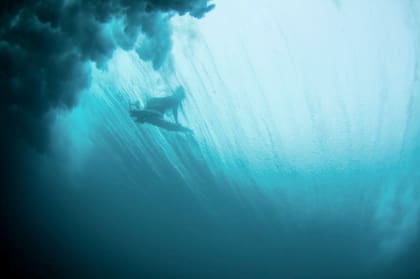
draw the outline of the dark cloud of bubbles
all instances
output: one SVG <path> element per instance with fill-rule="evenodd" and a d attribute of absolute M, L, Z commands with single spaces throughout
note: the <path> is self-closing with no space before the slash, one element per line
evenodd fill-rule
<path fill-rule="evenodd" d="M 42 153 L 48 149 L 48 136 L 49 126 L 57 110 L 70 109 L 77 103 L 78 94 L 89 86 L 91 61 L 99 68 L 105 67 L 117 46 L 127 50 L 135 48 L 141 58 L 152 62 L 157 69 L 164 61 L 171 47 L 169 20 L 174 14 L 183 15 L 187 14 L 200 19 L 215 6 L 207 0 L 145 0 L 141 1 L 123 0 L 96 1 L 92 0 L 33 0 L 21 1 L 1 1 L 0 8 L 0 90 L 1 105 L 0 118 L 2 162 L 3 175 L 13 167 L 12 161 L 18 161 L 16 155 L 23 145 Z M 135 44 L 140 34 L 142 39 L 139 45 Z"/>

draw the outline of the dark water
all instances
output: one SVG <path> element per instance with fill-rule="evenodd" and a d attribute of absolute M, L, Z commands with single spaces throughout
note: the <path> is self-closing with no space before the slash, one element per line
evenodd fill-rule
<path fill-rule="evenodd" d="M 92 85 L 72 111 L 59 114 L 52 131 L 53 145 L 48 155 L 34 155 L 35 168 L 31 166 L 34 187 L 13 193 L 13 204 L 18 220 L 11 229 L 16 233 L 13 266 L 17 273 L 26 268 L 40 278 L 312 278 L 415 278 L 419 277 L 420 239 L 418 235 L 420 200 L 418 158 L 419 120 L 418 47 L 418 10 L 407 1 L 351 1 L 301 1 L 297 3 L 265 1 L 240 8 L 227 0 L 202 20 L 178 17 L 172 19 L 173 49 L 168 59 L 158 71 L 131 52 L 117 51 L 105 70 L 93 69 Z M 187 95 L 180 121 L 195 131 L 193 135 L 177 134 L 134 123 L 127 113 L 128 101 L 140 100 L 142 105 L 149 96 L 165 96 L 181 84 L 186 88 Z"/>

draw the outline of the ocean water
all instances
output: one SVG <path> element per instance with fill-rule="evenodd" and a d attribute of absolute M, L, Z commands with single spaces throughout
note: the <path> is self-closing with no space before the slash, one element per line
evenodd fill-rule
<path fill-rule="evenodd" d="M 419 26 L 419 5 L 414 1 L 250 1 L 216 1 L 217 7 L 204 18 L 174 17 L 171 21 L 173 47 L 167 60 L 159 70 L 133 52 L 117 50 L 105 69 L 98 69 L 92 64 L 92 85 L 80 98 L 78 106 L 70 112 L 60 113 L 53 130 L 53 159 L 57 166 L 48 171 L 67 182 L 53 187 L 41 204 L 34 220 L 43 224 L 39 230 L 50 232 L 43 237 L 61 253 L 58 265 L 84 275 L 118 278 L 418 278 L 420 193 L 419 152 Z M 154 126 L 136 124 L 128 114 L 128 103 L 139 100 L 142 106 L 148 98 L 169 95 L 180 84 L 187 92 L 179 122 L 195 131 L 192 135 L 164 131 Z"/>

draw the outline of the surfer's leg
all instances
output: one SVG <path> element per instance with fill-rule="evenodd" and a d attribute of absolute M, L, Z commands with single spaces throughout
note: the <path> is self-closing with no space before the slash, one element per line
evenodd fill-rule
<path fill-rule="evenodd" d="M 177 105 L 173 107 L 173 115 L 175 122 L 176 123 L 178 124 L 179 123 L 178 120 L 178 111 L 179 105 Z"/>

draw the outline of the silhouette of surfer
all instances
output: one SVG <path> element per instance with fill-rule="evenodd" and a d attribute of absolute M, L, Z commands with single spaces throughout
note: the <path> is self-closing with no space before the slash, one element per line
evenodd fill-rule
<path fill-rule="evenodd" d="M 170 131 L 187 132 L 192 132 L 192 130 L 179 124 L 178 119 L 178 111 L 181 105 L 181 103 L 185 98 L 185 91 L 183 87 L 179 86 L 172 95 L 164 97 L 154 97 L 148 100 L 144 108 L 139 110 L 138 103 L 136 109 L 130 109 L 130 114 L 136 122 L 142 123 L 148 123 Z M 169 111 L 172 111 L 173 117 L 175 122 L 171 122 L 164 119 L 164 114 Z"/>

